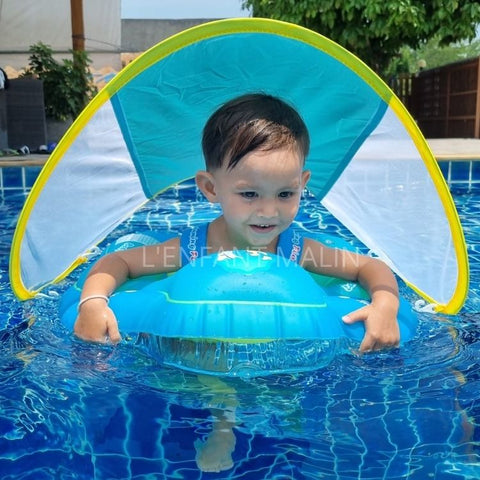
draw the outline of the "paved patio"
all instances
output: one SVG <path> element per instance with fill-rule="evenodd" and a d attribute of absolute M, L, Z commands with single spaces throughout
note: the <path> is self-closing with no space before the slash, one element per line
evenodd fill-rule
<path fill-rule="evenodd" d="M 454 138 L 452 139 L 428 139 L 427 141 L 433 153 L 438 160 L 447 160 L 480 159 L 480 139 L 462 139 Z M 16 167 L 43 166 L 48 159 L 48 155 L 40 154 L 32 154 L 23 156 L 0 156 L 0 167 Z"/>
<path fill-rule="evenodd" d="M 445 160 L 480 159 L 480 139 L 468 139 L 450 138 L 448 139 L 428 139 L 427 141 L 433 153 L 438 160 Z"/>

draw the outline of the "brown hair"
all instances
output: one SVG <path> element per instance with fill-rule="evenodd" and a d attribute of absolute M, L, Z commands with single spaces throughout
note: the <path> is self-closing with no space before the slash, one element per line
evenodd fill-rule
<path fill-rule="evenodd" d="M 310 141 L 306 125 L 295 109 L 283 101 L 275 97 L 260 93 L 254 93 L 241 96 L 226 103 L 213 113 L 204 127 L 202 145 L 207 170 L 214 170 L 226 164 L 228 169 L 233 169 L 242 157 L 251 152 L 260 149 L 265 151 L 288 147 L 297 148 L 304 160 L 308 154 Z"/>

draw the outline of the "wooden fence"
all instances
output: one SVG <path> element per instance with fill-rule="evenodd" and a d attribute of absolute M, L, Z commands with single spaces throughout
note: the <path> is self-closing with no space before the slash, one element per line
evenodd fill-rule
<path fill-rule="evenodd" d="M 480 58 L 475 58 L 434 69 L 424 71 L 415 76 L 397 78 L 392 87 L 415 119 L 425 137 L 430 138 L 480 138 Z"/>

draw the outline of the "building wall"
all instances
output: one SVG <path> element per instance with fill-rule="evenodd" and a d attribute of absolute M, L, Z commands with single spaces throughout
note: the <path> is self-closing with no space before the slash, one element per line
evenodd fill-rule
<path fill-rule="evenodd" d="M 122 52 L 143 52 L 163 40 L 177 33 L 194 26 L 211 21 L 210 19 L 190 19 L 168 20 L 132 19 L 122 19 L 121 24 Z"/>

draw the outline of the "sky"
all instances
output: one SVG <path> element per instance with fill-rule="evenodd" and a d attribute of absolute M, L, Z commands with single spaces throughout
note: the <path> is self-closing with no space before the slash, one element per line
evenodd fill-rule
<path fill-rule="evenodd" d="M 211 19 L 218 18 L 245 17 L 249 16 L 248 11 L 241 8 L 242 0 L 121 0 L 121 18 L 154 19 L 174 19 L 197 18 L 207 18 Z"/>

